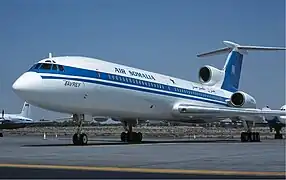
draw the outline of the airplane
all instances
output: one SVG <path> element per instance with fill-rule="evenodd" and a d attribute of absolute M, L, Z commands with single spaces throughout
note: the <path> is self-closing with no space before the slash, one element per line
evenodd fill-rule
<path fill-rule="evenodd" d="M 74 121 L 78 122 L 78 126 L 72 140 L 75 145 L 86 145 L 88 141 L 87 135 L 83 132 L 82 123 L 85 119 L 85 115 L 110 117 L 121 121 L 124 129 L 120 136 L 121 141 L 129 143 L 140 143 L 143 136 L 141 132 L 134 132 L 133 128 L 139 120 L 155 119 L 159 121 L 178 122 L 191 122 L 202 121 L 207 123 L 216 122 L 228 118 L 242 120 L 246 131 L 241 132 L 241 142 L 260 142 L 260 136 L 259 132 L 253 132 L 251 127 L 255 126 L 255 122 L 263 122 L 263 116 L 277 116 L 285 118 L 286 112 L 279 110 L 262 110 L 256 108 L 256 100 L 250 95 L 243 91 L 239 90 L 239 85 L 243 56 L 250 51 L 269 51 L 286 50 L 284 47 L 243 46 L 230 41 L 223 41 L 226 47 L 199 54 L 198 57 L 204 57 L 208 56 L 228 53 L 226 61 L 222 70 L 216 68 L 208 65 L 204 66 L 199 69 L 199 82 L 197 83 L 161 74 L 89 57 L 77 56 L 63 56 L 53 57 L 51 52 L 48 57 L 41 60 L 34 64 L 15 81 L 12 86 L 13 91 L 21 98 L 33 105 L 45 109 L 57 112 L 72 114 Z"/>
<path fill-rule="evenodd" d="M 33 122 L 33 119 L 30 118 L 30 107 L 29 103 L 25 102 L 24 101 L 23 107 L 21 113 L 17 114 L 5 114 L 5 112 L 6 111 L 2 110 L 2 115 L 0 118 L 0 129 L 14 129 L 21 128 L 25 127 L 25 124 Z M 3 137 L 3 133 L 1 131 L 0 133 L 0 137 Z"/>
<path fill-rule="evenodd" d="M 283 134 L 281 134 L 281 131 L 284 126 L 285 129 L 286 123 L 286 119 L 285 117 L 275 116 L 268 116 L 264 117 L 264 119 L 267 123 L 270 129 L 270 132 L 272 132 L 274 128 L 275 132 L 274 139 L 283 139 Z M 286 109 L 286 105 L 285 105 L 280 108 L 281 111 L 285 111 Z M 270 110 L 269 106 L 267 106 L 262 109 L 264 110 Z"/>
<path fill-rule="evenodd" d="M 41 124 L 48 124 L 56 122 L 60 122 L 65 120 L 65 118 L 57 118 L 53 121 L 47 120 L 33 120 L 31 117 L 31 108 L 29 103 L 25 101 L 23 105 L 23 107 L 21 113 L 17 114 L 5 114 L 5 112 L 6 111 L 2 110 L 2 114 L 0 118 L 0 130 L 7 129 L 17 129 L 27 127 L 32 125 Z M 4 137 L 3 132 L 0 132 L 0 137 Z"/>

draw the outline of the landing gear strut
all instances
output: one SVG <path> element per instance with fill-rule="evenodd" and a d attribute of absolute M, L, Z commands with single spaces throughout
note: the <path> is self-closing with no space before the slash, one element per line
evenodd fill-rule
<path fill-rule="evenodd" d="M 78 124 L 77 131 L 73 136 L 73 144 L 76 145 L 86 145 L 88 141 L 88 138 L 86 134 L 84 133 L 82 133 L 82 126 L 84 119 L 84 114 L 74 114 L 73 117 L 73 121 L 77 122 Z"/>
<path fill-rule="evenodd" d="M 121 133 L 121 141 L 124 142 L 129 142 L 138 143 L 142 142 L 142 133 L 140 132 L 133 132 L 132 129 L 133 125 L 134 127 L 134 123 L 129 123 L 126 121 L 124 121 L 123 124 L 125 130 L 126 131 Z"/>
<path fill-rule="evenodd" d="M 275 132 L 276 132 L 274 136 L 274 139 L 283 139 L 283 136 L 280 131 L 281 131 L 282 127 L 277 127 L 276 129 L 275 127 Z"/>
<path fill-rule="evenodd" d="M 244 126 L 247 130 L 246 132 L 242 132 L 241 135 L 241 142 L 260 142 L 260 133 L 258 132 L 252 132 L 251 129 L 250 122 L 248 121 L 243 121 Z"/>

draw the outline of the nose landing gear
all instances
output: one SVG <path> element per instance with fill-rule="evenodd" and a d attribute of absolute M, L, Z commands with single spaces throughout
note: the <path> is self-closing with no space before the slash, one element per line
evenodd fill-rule
<path fill-rule="evenodd" d="M 84 133 L 82 133 L 82 126 L 84 119 L 84 114 L 74 114 L 73 116 L 73 120 L 78 123 L 77 131 L 73 136 L 72 140 L 74 145 L 86 145 L 88 142 L 88 138 L 86 134 Z"/>

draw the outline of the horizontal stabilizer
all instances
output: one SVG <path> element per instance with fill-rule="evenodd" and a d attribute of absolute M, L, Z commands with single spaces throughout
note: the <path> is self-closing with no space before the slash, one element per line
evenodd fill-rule
<path fill-rule="evenodd" d="M 198 57 L 202 57 L 216 55 L 223 54 L 231 52 L 232 49 L 228 47 L 224 47 L 224 48 L 219 49 L 204 53 L 197 55 Z"/>
<path fill-rule="evenodd" d="M 222 54 L 231 52 L 232 51 L 237 51 L 241 53 L 242 54 L 247 54 L 247 51 L 271 51 L 286 50 L 286 48 L 284 47 L 275 47 L 257 46 L 243 46 L 233 42 L 229 41 L 223 41 L 223 42 L 226 46 L 226 47 L 214 50 L 209 52 L 203 53 L 196 55 L 199 57 L 204 57 L 209 56 Z"/>

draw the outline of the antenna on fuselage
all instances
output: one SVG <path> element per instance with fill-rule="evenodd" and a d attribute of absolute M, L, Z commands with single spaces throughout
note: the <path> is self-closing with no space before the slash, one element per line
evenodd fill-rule
<path fill-rule="evenodd" d="M 52 58 L 52 53 L 49 53 L 49 58 Z"/>

